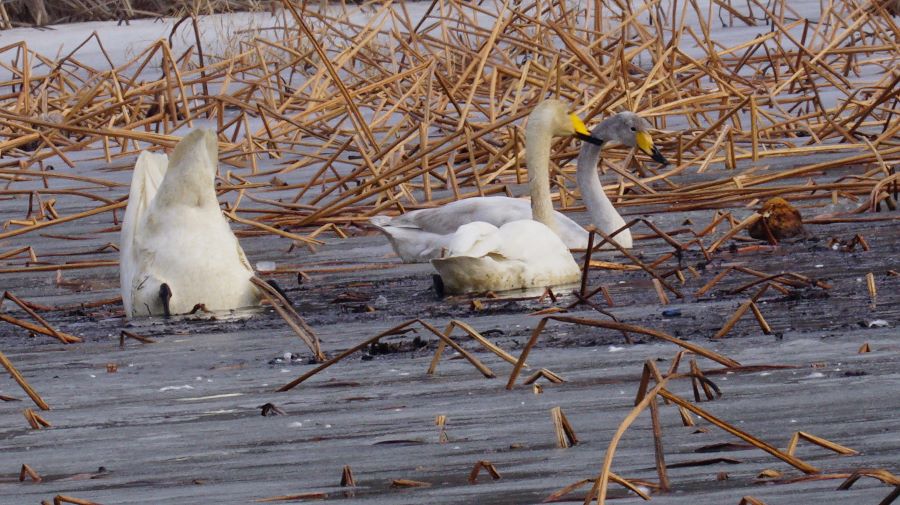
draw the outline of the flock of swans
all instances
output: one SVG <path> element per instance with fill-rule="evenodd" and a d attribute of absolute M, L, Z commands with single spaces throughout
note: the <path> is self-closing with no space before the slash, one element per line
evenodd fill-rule
<path fill-rule="evenodd" d="M 437 208 L 417 210 L 396 217 L 374 216 L 370 222 L 387 237 L 396 254 L 405 262 L 430 262 L 438 273 L 446 293 L 498 291 L 575 283 L 582 274 L 569 249 L 586 249 L 588 231 L 552 207 L 548 169 L 554 137 L 575 137 L 583 141 L 577 162 L 576 180 L 594 226 L 609 234 L 625 224 L 604 192 L 596 170 L 602 148 L 614 145 L 635 147 L 659 163 L 668 163 L 648 134 L 649 122 L 632 112 L 622 112 L 607 118 L 590 132 L 576 115 L 568 113 L 565 103 L 550 99 L 538 104 L 527 119 L 525 138 L 530 198 L 486 197 L 463 199 Z M 219 152 L 214 132 L 198 128 L 181 140 L 170 157 L 143 151 L 136 163 L 121 233 L 120 282 L 126 317 L 184 314 L 201 304 L 209 310 L 225 310 L 259 305 L 261 295 L 251 281 L 254 272 L 219 207 L 214 186 Z M 614 238 L 623 247 L 630 248 L 633 242 L 627 229 Z"/>

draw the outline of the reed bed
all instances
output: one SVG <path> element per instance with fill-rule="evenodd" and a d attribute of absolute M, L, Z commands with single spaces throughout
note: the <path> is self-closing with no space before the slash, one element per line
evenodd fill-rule
<path fill-rule="evenodd" d="M 0 273 L 113 267 L 116 261 L 88 260 L 64 264 L 28 245 L 30 237 L 52 235 L 57 224 L 77 223 L 93 236 L 109 234 L 110 244 L 93 253 L 113 253 L 128 186 L 109 173 L 129 169 L 140 150 L 170 150 L 189 127 L 214 126 L 221 146 L 218 188 L 225 214 L 244 241 L 260 235 L 279 236 L 292 246 L 315 248 L 325 239 L 344 239 L 377 213 L 394 214 L 473 196 L 516 193 L 525 178 L 522 119 L 546 96 L 567 100 L 589 125 L 614 111 L 635 110 L 653 122 L 656 142 L 673 164 L 658 168 L 642 155 L 616 147 L 604 152 L 608 194 L 626 215 L 707 210 L 711 221 L 697 229 L 662 230 L 649 219 L 630 219 L 637 240 L 660 239 L 672 249 L 655 258 L 622 251 L 617 263 L 591 260 L 592 250 L 614 240 L 615 234 L 592 233 L 577 301 L 610 316 L 591 299 L 603 297 L 608 308 L 616 304 L 605 286 L 590 287 L 591 267 L 645 272 L 662 304 L 691 296 L 698 299 L 726 277 L 750 276 L 734 293 L 747 299 L 716 335 L 724 338 L 749 310 L 764 332 L 772 332 L 757 301 L 768 290 L 829 289 L 829 285 L 793 272 L 767 273 L 732 265 L 691 293 L 684 287 L 686 276 L 701 276 L 680 260 L 687 250 L 712 259 L 760 216 L 739 216 L 726 209 L 751 208 L 771 196 L 848 210 L 810 218 L 806 224 L 898 219 L 896 213 L 878 213 L 896 206 L 898 178 L 894 168 L 900 156 L 899 29 L 886 1 L 824 0 L 818 20 L 804 19 L 787 1 L 601 0 L 589 4 L 533 0 L 473 3 L 454 0 L 432 0 L 421 15 L 412 15 L 410 4 L 370 2 L 359 6 L 283 3 L 273 28 L 246 33 L 224 52 L 208 47 L 197 16 L 181 17 L 168 39 L 157 40 L 124 62 L 113 61 L 96 32 L 70 53 L 54 56 L 37 53 L 20 41 L 0 48 L 0 190 L 0 198 L 21 203 L 19 215 L 6 220 L 0 233 Z M 343 351 L 278 389 L 285 392 L 385 336 L 419 326 L 440 341 L 428 372 L 434 374 L 443 350 L 449 345 L 486 378 L 497 374 L 449 336 L 457 329 L 514 367 L 505 385 L 514 388 L 530 354 L 548 324 L 575 324 L 665 340 L 734 372 L 753 368 L 659 330 L 622 322 L 552 314 L 566 310 L 555 306 L 544 313 L 518 358 L 495 346 L 463 321 L 453 321 L 443 332 L 424 320 L 414 318 Z M 587 499 L 603 502 L 608 482 L 629 482 L 610 471 L 616 442 L 645 408 L 656 418 L 657 398 L 676 405 L 686 424 L 693 413 L 807 473 L 818 470 L 732 426 L 664 388 L 678 370 L 644 376 L 634 410 L 621 425 L 601 471 Z M 564 212 L 582 210 L 572 164 L 578 145 L 561 138 L 553 149 L 552 171 L 555 205 Z M 9 294 L 38 324 L 7 317 L 6 322 L 65 341 L 73 339 L 39 317 L 31 303 Z M 718 24 L 750 27 L 755 35 L 728 45 L 712 36 Z M 716 389 L 692 361 L 695 401 L 712 400 Z M 291 327 L 322 361 L 316 339 L 300 320 Z M 661 441 L 656 448 L 660 485 L 668 487 Z M 524 383 L 563 378 L 544 368 Z M 88 52 L 100 50 L 104 65 L 88 64 Z M 395 487 L 415 487 L 429 484 L 397 478 Z M 175 37 L 196 42 L 176 52 Z M 124 337 L 150 344 L 149 339 L 123 331 Z M 874 275 L 867 286 L 876 304 Z M 490 302 L 472 299 L 473 310 Z M 110 170 L 82 170 L 80 164 Z M 567 425 L 560 409 L 557 425 Z"/>
<path fill-rule="evenodd" d="M 898 110 L 897 25 L 878 3 L 841 0 L 827 3 L 818 22 L 797 18 L 787 1 L 739 6 L 716 0 L 705 10 L 694 0 L 680 3 L 604 1 L 591 10 L 560 2 L 473 5 L 452 0 L 434 0 L 421 20 L 411 17 L 405 5 L 369 3 L 365 24 L 345 5 L 300 8 L 287 2 L 277 27 L 240 42 L 237 54 L 223 57 L 195 44 L 177 55 L 167 40 L 156 41 L 129 61 L 99 69 L 81 62 L 80 52 L 106 48 L 95 33 L 73 52 L 56 58 L 33 52 L 23 41 L 0 48 L 1 65 L 10 78 L 0 84 L 0 180 L 7 181 L 0 195 L 30 196 L 21 218 L 5 221 L 0 240 L 102 213 L 114 227 L 122 200 L 94 194 L 93 189 L 121 188 L 120 182 L 50 170 L 48 165 L 74 167 L 71 152 L 92 153 L 95 161 L 128 166 L 141 149 L 169 149 L 188 126 L 215 124 L 222 147 L 221 193 L 236 193 L 226 213 L 250 233 L 271 233 L 308 245 L 321 233 L 343 236 L 348 227 L 378 213 L 397 213 L 475 195 L 510 193 L 509 185 L 524 181 L 522 119 L 541 98 L 552 95 L 566 99 L 589 123 L 617 110 L 636 109 L 655 123 L 657 140 L 674 165 L 660 169 L 624 150 L 609 150 L 602 164 L 620 179 L 608 189 L 621 209 L 638 206 L 661 212 L 752 204 L 769 196 L 857 201 L 858 213 L 873 210 L 891 197 L 892 165 L 900 156 Z M 553 181 L 558 208 L 566 210 L 580 207 L 569 162 L 577 152 L 567 139 L 555 149 Z M 755 26 L 762 34 L 728 48 L 709 37 L 712 23 L 721 22 Z M 172 30 L 200 42 L 203 36 L 194 17 L 186 17 Z M 799 157 L 791 169 L 767 172 L 764 166 L 784 157 Z M 101 204 L 88 211 L 66 214 L 67 203 L 87 200 Z M 680 174 L 706 171 L 710 177 L 703 183 L 682 184 Z M 839 153 L 825 162 L 803 163 L 802 155 Z M 42 179 L 44 188 L 22 191 L 15 187 Z M 56 189 L 57 183 L 78 180 L 79 190 Z M 835 178 L 829 173 L 857 166 L 850 176 Z"/>

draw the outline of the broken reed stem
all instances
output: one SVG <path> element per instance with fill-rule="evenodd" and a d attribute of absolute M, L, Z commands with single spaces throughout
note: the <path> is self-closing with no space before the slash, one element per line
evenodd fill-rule
<path fill-rule="evenodd" d="M 0 363 L 9 373 L 13 378 L 40 409 L 45 411 L 50 410 L 49 406 L 31 386 L 27 382 L 21 374 L 0 350 Z"/>
<path fill-rule="evenodd" d="M 871 305 L 874 307 L 877 303 L 877 291 L 874 274 L 870 272 L 866 274 L 866 280 L 867 286 L 871 301 Z"/>
<path fill-rule="evenodd" d="M 819 473 L 818 469 L 793 456 L 789 455 L 741 430 L 717 418 L 711 414 L 691 403 L 675 395 L 664 389 L 660 389 L 659 393 L 662 397 L 667 399 L 681 407 L 705 419 L 709 422 L 729 433 L 745 441 L 787 463 L 801 471 L 808 474 Z"/>
<path fill-rule="evenodd" d="M 560 384 L 566 381 L 562 377 L 555 373 L 545 368 L 541 368 L 535 372 L 524 381 L 523 384 L 528 385 L 535 383 L 538 379 L 543 378 L 554 384 Z"/>
<path fill-rule="evenodd" d="M 419 319 L 413 319 L 384 331 L 370 338 L 343 352 L 276 390 L 278 392 L 284 392 L 290 390 L 311 377 L 358 351 L 387 336 L 395 334 L 399 331 L 418 323 L 441 340 L 459 353 L 486 377 L 491 378 L 495 377 L 494 373 L 478 359 L 455 342 L 428 323 Z"/>
<path fill-rule="evenodd" d="M 344 465 L 342 471 L 342 475 L 340 483 L 340 487 L 355 487 L 356 485 L 352 470 L 349 465 Z"/>
<path fill-rule="evenodd" d="M 298 313 L 294 310 L 289 301 L 284 298 L 281 294 L 265 281 L 253 275 L 250 280 L 259 290 L 261 295 L 266 298 L 273 308 L 295 332 L 298 336 L 310 349 L 313 352 L 314 358 L 317 362 L 325 361 L 326 357 L 321 349 L 321 345 L 318 338 L 313 330 Z"/>
<path fill-rule="evenodd" d="M 858 451 L 805 432 L 799 431 L 794 433 L 785 451 L 788 455 L 794 456 L 798 444 L 801 439 L 809 442 L 842 455 L 853 455 L 858 454 Z"/>
<path fill-rule="evenodd" d="M 530 352 L 546 326 L 547 322 L 551 320 L 568 323 L 605 328 L 630 333 L 638 333 L 676 344 L 697 354 L 729 367 L 740 366 L 738 362 L 693 343 L 685 341 L 659 331 L 634 325 L 611 321 L 607 321 L 576 317 L 551 315 L 542 318 L 532 332 L 531 336 L 521 352 L 519 359 L 512 371 L 506 385 L 506 389 L 512 389 Z"/>
<path fill-rule="evenodd" d="M 664 287 L 680 298 L 684 298 L 682 293 L 670 285 L 651 268 L 650 268 L 639 259 L 615 241 L 613 237 L 616 233 L 628 228 L 638 221 L 633 219 L 632 221 L 614 232 L 612 235 L 607 234 L 600 230 L 594 230 L 604 239 L 596 247 L 600 247 L 604 244 L 609 243 L 633 263 L 649 274 Z"/>
<path fill-rule="evenodd" d="M 24 482 L 26 476 L 30 478 L 34 483 L 39 483 L 43 480 L 38 473 L 28 464 L 23 464 L 20 471 L 19 478 L 19 482 Z"/>
<path fill-rule="evenodd" d="M 659 417 L 659 406 L 655 397 L 649 402 L 654 442 L 654 447 L 655 461 L 659 482 L 660 490 L 666 492 L 670 489 L 670 485 L 665 460 L 665 454 L 662 439 L 662 429 Z"/>
<path fill-rule="evenodd" d="M 29 423 L 33 429 L 39 430 L 43 428 L 53 426 L 49 422 L 30 408 L 26 408 L 24 412 L 24 416 Z"/>
<path fill-rule="evenodd" d="M 584 505 L 589 505 L 596 499 L 599 505 L 605 505 L 608 486 L 610 478 L 612 461 L 619 442 L 626 431 L 642 411 L 648 407 L 651 402 L 655 400 L 657 394 L 666 386 L 670 378 L 666 377 L 651 390 L 647 392 L 643 399 L 634 407 L 620 424 L 612 438 L 606 449 L 602 466 L 600 472 L 596 478 L 592 487 L 585 498 Z"/>
<path fill-rule="evenodd" d="M 142 336 L 126 330 L 120 330 L 120 339 L 119 343 L 120 347 L 125 347 L 125 337 L 130 338 L 138 341 L 144 344 L 149 344 L 157 342 L 150 338 Z"/>
<path fill-rule="evenodd" d="M 489 461 L 485 460 L 481 460 L 476 462 L 468 477 L 468 482 L 471 484 L 475 484 L 481 469 L 485 469 L 493 480 L 498 480 L 502 478 L 501 475 L 494 465 Z"/>
<path fill-rule="evenodd" d="M 707 252 L 710 254 L 714 253 L 722 244 L 733 237 L 741 231 L 751 226 L 763 217 L 759 213 L 754 213 L 743 220 L 730 230 L 723 236 L 714 242 L 711 246 L 707 248 Z"/>
<path fill-rule="evenodd" d="M 78 498 L 66 495 L 56 495 L 53 501 L 54 505 L 60 505 L 64 503 L 69 503 L 75 505 L 102 505 L 98 503 L 90 500 Z"/>
<path fill-rule="evenodd" d="M 27 330 L 37 334 L 41 334 L 49 336 L 54 336 L 54 332 L 60 335 L 60 340 L 64 340 L 68 343 L 81 342 L 82 338 L 65 333 L 51 328 L 51 329 L 44 325 L 40 326 L 15 318 L 6 314 L 0 313 L 0 320 Z"/>
<path fill-rule="evenodd" d="M 764 334 L 769 335 L 774 333 L 766 320 L 760 310 L 756 303 L 751 301 L 750 307 L 760 327 Z"/>
<path fill-rule="evenodd" d="M 49 323 L 33 310 L 24 302 L 9 291 L 5 291 L 3 297 L 8 299 L 17 304 L 21 308 L 30 316 L 37 321 L 54 337 L 66 344 L 77 342 L 81 342 L 83 340 L 78 337 L 61 333 L 51 326 Z"/>
<path fill-rule="evenodd" d="M 719 339 L 728 334 L 737 322 L 750 308 L 753 304 L 752 300 L 747 300 L 738 307 L 738 308 L 726 322 L 723 326 L 712 338 L 715 339 Z"/>
<path fill-rule="evenodd" d="M 587 293 L 588 281 L 591 259 L 593 252 L 595 233 L 593 226 L 589 227 L 587 250 L 586 249 L 582 271 L 582 274 L 580 288 L 580 297 L 585 298 Z"/>
<path fill-rule="evenodd" d="M 578 440 L 573 428 L 566 417 L 561 408 L 557 406 L 551 409 L 551 418 L 555 429 L 557 445 L 558 448 L 568 448 L 578 444 Z"/>

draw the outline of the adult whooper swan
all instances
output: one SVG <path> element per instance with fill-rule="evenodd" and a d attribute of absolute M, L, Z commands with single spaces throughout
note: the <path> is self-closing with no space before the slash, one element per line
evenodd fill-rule
<path fill-rule="evenodd" d="M 197 304 L 203 304 L 209 310 L 224 310 L 259 305 L 260 295 L 249 279 L 255 274 L 221 210 L 214 190 L 218 159 L 218 147 L 215 134 L 211 130 L 198 129 L 183 138 L 177 145 L 170 159 L 165 155 L 143 151 L 136 162 L 120 239 L 120 274 L 121 290 L 126 317 L 179 314 L 190 312 Z"/>
<path fill-rule="evenodd" d="M 526 159 L 531 197 L 531 212 L 527 219 L 513 220 L 498 226 L 473 216 L 474 221 L 460 226 L 454 233 L 444 236 L 446 245 L 442 249 L 443 257 L 430 260 L 440 277 L 444 293 L 495 291 L 574 283 L 580 278 L 580 269 L 566 246 L 554 230 L 557 225 L 552 206 L 549 177 L 549 164 L 551 144 L 554 136 L 568 136 L 577 135 L 587 139 L 587 130 L 577 116 L 568 114 L 564 105 L 556 100 L 547 100 L 538 105 L 529 116 L 526 128 Z"/>
<path fill-rule="evenodd" d="M 512 221 L 532 218 L 532 205 L 525 199 L 502 197 L 476 197 L 453 202 L 437 208 L 416 210 L 396 217 L 378 216 L 371 218 L 371 223 L 386 235 L 398 256 L 407 263 L 428 261 L 441 255 L 441 250 L 447 248 L 452 235 L 464 224 L 480 221 L 499 226 Z M 583 143 L 577 162 L 576 179 L 593 224 L 597 229 L 609 234 L 626 224 L 604 192 L 597 172 L 597 166 L 603 147 L 618 145 L 637 148 L 659 163 L 669 163 L 655 146 L 648 132 L 650 124 L 634 112 L 621 112 L 610 117 L 595 127 L 590 137 L 581 136 Z M 569 249 L 586 249 L 589 234 L 583 227 L 560 212 L 553 212 L 554 230 Z M 632 238 L 629 229 L 615 235 L 615 240 L 625 248 L 632 248 Z M 549 142 L 542 155 L 549 156 Z"/>

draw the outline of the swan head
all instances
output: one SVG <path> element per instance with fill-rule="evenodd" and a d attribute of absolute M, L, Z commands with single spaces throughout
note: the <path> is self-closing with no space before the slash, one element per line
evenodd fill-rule
<path fill-rule="evenodd" d="M 655 145 L 648 131 L 651 127 L 650 122 L 633 112 L 620 112 L 608 118 L 595 127 L 591 134 L 594 140 L 600 142 L 605 146 L 621 144 L 627 147 L 636 147 L 656 161 L 665 165 L 669 163 Z"/>
<path fill-rule="evenodd" d="M 540 128 L 550 132 L 552 136 L 568 137 L 574 136 L 582 140 L 600 145 L 599 141 L 593 138 L 583 122 L 575 113 L 568 113 L 567 107 L 562 101 L 554 99 L 547 99 L 536 106 L 529 116 L 529 122 L 530 128 Z"/>

